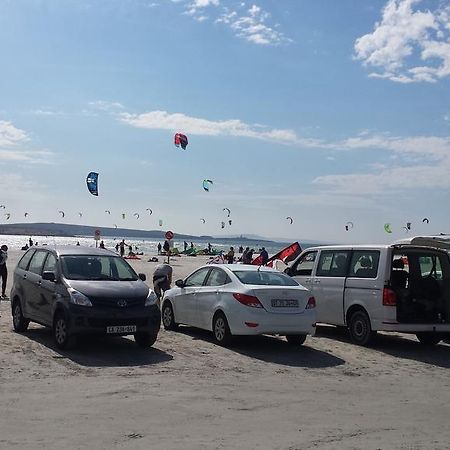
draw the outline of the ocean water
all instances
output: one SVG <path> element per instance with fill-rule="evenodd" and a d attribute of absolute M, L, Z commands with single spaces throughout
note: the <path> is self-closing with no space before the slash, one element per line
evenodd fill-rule
<path fill-rule="evenodd" d="M 232 245 L 236 253 L 241 244 L 244 248 L 248 246 L 258 252 L 263 245 L 270 255 L 276 253 L 287 245 L 283 243 L 270 243 L 254 241 L 240 241 L 237 237 L 236 240 L 224 242 L 219 240 L 211 242 L 212 248 L 221 251 L 227 252 Z M 52 246 L 57 245 L 76 245 L 78 241 L 83 246 L 95 247 L 95 240 L 91 237 L 78 236 L 74 237 L 50 236 L 30 236 L 35 244 Z M 134 251 L 142 252 L 145 254 L 157 254 L 157 246 L 159 242 L 163 244 L 163 240 L 154 240 L 138 238 L 126 238 L 125 243 L 132 246 Z M 19 250 L 28 243 L 29 236 L 17 235 L 0 235 L 0 245 L 6 244 L 10 250 Z M 122 239 L 104 236 L 102 239 L 106 248 L 114 250 L 116 245 Z M 207 241 L 192 241 L 196 249 L 202 249 L 207 248 Z M 179 240 L 173 239 L 173 246 L 181 251 L 184 249 L 183 240 Z M 190 247 L 190 240 L 188 244 Z"/>

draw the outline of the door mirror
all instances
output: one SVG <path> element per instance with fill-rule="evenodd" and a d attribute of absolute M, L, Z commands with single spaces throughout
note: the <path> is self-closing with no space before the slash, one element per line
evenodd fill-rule
<path fill-rule="evenodd" d="M 178 280 L 176 280 L 175 285 L 180 288 L 184 288 L 185 287 L 184 280 L 180 279 Z"/>
<path fill-rule="evenodd" d="M 284 271 L 284 273 L 288 275 L 288 276 L 292 276 L 293 275 L 293 271 L 291 267 L 287 267 Z"/>
<path fill-rule="evenodd" d="M 146 275 L 143 273 L 139 273 L 138 275 L 140 280 L 145 281 L 146 281 Z"/>
<path fill-rule="evenodd" d="M 42 274 L 42 279 L 45 280 L 49 281 L 54 282 L 56 281 L 56 277 L 55 272 L 51 271 L 44 271 Z"/>

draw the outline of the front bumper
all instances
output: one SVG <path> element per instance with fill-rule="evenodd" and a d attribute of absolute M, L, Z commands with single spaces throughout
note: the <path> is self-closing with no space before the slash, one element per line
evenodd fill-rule
<path fill-rule="evenodd" d="M 135 325 L 137 333 L 147 333 L 155 335 L 159 332 L 161 320 L 160 310 L 157 305 L 144 307 L 114 310 L 110 308 L 88 307 L 83 307 L 70 304 L 68 313 L 69 325 L 71 334 L 95 334 L 106 335 L 107 326 L 128 326 Z M 124 333 L 115 333 L 115 335 L 126 335 L 134 333 L 126 332 Z"/>

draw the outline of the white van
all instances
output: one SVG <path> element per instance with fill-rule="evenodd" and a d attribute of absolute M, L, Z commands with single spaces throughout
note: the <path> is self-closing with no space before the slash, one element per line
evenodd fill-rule
<path fill-rule="evenodd" d="M 293 277 L 301 284 L 310 289 L 316 300 L 317 322 L 348 327 L 352 341 L 361 345 L 367 345 L 376 331 L 392 331 L 415 334 L 421 343 L 431 345 L 439 343 L 442 338 L 450 336 L 450 272 L 450 241 L 439 235 L 438 237 L 417 237 L 400 241 L 391 245 L 347 245 L 314 247 L 306 249 L 284 272 Z"/>

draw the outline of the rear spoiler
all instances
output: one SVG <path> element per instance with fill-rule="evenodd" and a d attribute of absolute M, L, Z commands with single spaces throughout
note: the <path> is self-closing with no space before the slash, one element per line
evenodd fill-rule
<path fill-rule="evenodd" d="M 441 249 L 446 251 L 450 251 L 450 235 L 446 234 L 442 234 L 435 236 L 418 236 L 410 238 L 399 240 L 393 243 L 393 247 L 413 246 L 420 247 L 429 247 Z"/>

